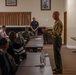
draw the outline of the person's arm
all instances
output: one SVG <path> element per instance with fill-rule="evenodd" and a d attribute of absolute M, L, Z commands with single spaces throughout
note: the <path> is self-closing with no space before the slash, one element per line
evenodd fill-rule
<path fill-rule="evenodd" d="M 60 23 L 56 23 L 58 24 L 54 27 L 53 32 L 54 37 L 55 36 L 59 36 L 61 33 L 63 29 L 63 27 Z"/>
<path fill-rule="evenodd" d="M 32 30 L 33 32 L 34 30 L 32 26 L 32 22 L 31 21 L 30 27 Z"/>
<path fill-rule="evenodd" d="M 30 28 L 32 29 L 33 32 L 35 30 L 33 28 L 30 24 Z"/>
<path fill-rule="evenodd" d="M 9 37 L 6 33 L 5 31 L 4 34 L 5 32 L 5 37 Z"/>
<path fill-rule="evenodd" d="M 39 27 L 39 23 L 37 21 L 38 26 L 37 26 L 35 30 L 36 32 Z"/>
<path fill-rule="evenodd" d="M 39 24 L 35 30 L 36 32 L 39 27 Z"/>
<path fill-rule="evenodd" d="M 58 23 L 57 23 L 54 28 L 52 32 L 52 37 L 54 38 L 61 35 L 62 33 L 63 28 L 62 24 Z"/>

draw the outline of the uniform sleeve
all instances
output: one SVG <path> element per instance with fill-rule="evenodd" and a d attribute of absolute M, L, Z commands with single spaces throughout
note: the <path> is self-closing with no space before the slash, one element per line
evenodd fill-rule
<path fill-rule="evenodd" d="M 63 28 L 62 24 L 58 23 L 57 23 L 54 28 L 53 30 L 53 34 L 56 36 L 60 36 L 62 32 Z"/>

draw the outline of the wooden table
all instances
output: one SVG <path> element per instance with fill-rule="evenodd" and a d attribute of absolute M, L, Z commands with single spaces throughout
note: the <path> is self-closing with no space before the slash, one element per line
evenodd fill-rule
<path fill-rule="evenodd" d="M 40 65 L 40 54 L 42 53 L 27 53 L 27 58 L 20 63 L 21 68 L 23 66 L 24 67 L 28 67 L 26 66 L 31 67 L 29 66 L 34 67 L 36 67 L 34 66 Z M 46 57 L 46 65 L 44 66 L 50 66 L 50 62 L 49 57 Z"/>
<path fill-rule="evenodd" d="M 42 68 L 38 67 L 19 67 L 15 75 L 53 75 L 51 67 L 46 67 Z"/>

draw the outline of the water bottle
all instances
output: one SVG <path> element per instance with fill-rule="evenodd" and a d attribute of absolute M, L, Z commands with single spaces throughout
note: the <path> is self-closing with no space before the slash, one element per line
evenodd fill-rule
<path fill-rule="evenodd" d="M 40 63 L 43 67 L 44 66 L 46 65 L 46 61 L 44 52 L 42 51 L 40 55 Z"/>

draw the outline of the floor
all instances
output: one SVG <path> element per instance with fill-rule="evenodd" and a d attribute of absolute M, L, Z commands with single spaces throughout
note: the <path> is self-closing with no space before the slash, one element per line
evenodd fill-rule
<path fill-rule="evenodd" d="M 56 74 L 59 75 L 76 75 L 76 53 L 74 53 L 72 52 L 76 50 L 72 49 L 65 48 L 67 47 L 63 45 L 61 51 L 62 60 L 63 70 L 63 74 Z M 45 51 L 43 52 L 48 52 L 49 54 L 51 64 L 52 68 L 55 68 L 54 58 L 53 51 L 53 46 L 49 44 L 50 45 L 44 45 L 43 50 Z"/>

